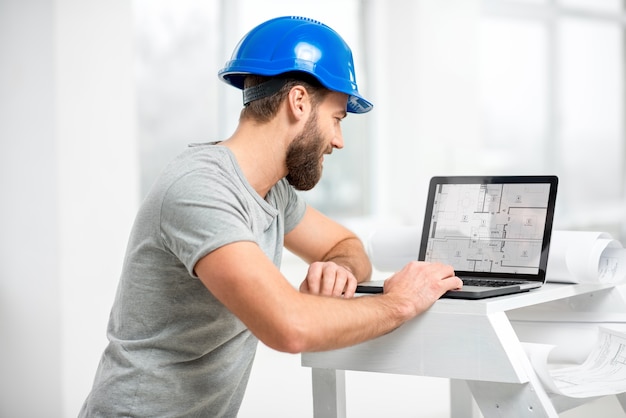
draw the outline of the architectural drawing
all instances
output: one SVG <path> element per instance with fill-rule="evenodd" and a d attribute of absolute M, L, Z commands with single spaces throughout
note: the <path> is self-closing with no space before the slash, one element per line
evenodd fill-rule
<path fill-rule="evenodd" d="M 432 235 L 426 253 L 426 261 L 437 261 L 451 265 L 457 270 L 481 272 L 536 273 L 539 265 L 549 192 L 549 184 L 515 184 L 495 185 L 473 184 L 441 184 L 435 197 L 435 204 L 431 220 Z"/>

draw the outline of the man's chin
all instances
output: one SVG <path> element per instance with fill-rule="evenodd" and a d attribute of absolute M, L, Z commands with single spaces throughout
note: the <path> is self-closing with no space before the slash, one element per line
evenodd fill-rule
<path fill-rule="evenodd" d="M 315 180 L 312 180 L 304 181 L 292 178 L 289 176 L 286 177 L 290 185 L 294 187 L 296 190 L 301 191 L 308 191 L 314 188 L 318 183 L 321 177 L 319 177 Z"/>

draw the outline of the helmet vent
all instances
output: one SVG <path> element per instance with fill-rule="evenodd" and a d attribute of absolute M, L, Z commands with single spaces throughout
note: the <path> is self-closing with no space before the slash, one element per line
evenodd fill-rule
<path fill-rule="evenodd" d="M 314 19 L 300 16 L 290 16 L 291 19 L 295 20 L 299 20 L 307 22 L 321 25 L 326 26 L 321 22 Z"/>

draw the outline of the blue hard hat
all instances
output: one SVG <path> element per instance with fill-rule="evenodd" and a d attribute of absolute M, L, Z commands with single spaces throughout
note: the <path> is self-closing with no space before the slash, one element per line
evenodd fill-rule
<path fill-rule="evenodd" d="M 325 87 L 331 90 L 347 94 L 348 98 L 347 111 L 353 113 L 365 113 L 372 109 L 373 105 L 361 96 L 357 87 L 352 53 L 350 48 L 337 32 L 320 22 L 304 17 L 287 16 L 272 19 L 259 25 L 246 34 L 237 45 L 231 58 L 218 73 L 219 78 L 240 89 L 244 89 L 244 79 L 246 75 L 274 76 L 295 71 L 305 72 L 313 76 Z"/>

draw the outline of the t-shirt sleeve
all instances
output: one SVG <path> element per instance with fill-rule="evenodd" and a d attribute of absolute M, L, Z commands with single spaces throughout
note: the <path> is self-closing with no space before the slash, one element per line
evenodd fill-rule
<path fill-rule="evenodd" d="M 163 244 L 180 259 L 192 277 L 196 277 L 194 270 L 195 264 L 205 255 L 227 244 L 240 241 L 256 241 L 251 229 L 249 216 L 245 209 L 246 203 L 226 177 L 194 171 L 183 176 L 170 186 L 164 197 L 160 221 Z"/>

